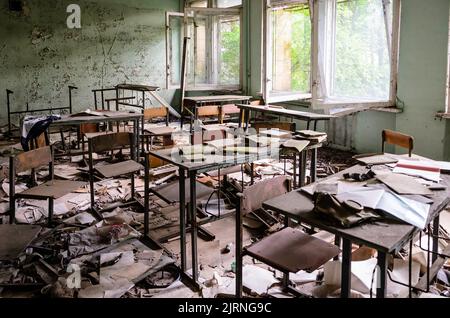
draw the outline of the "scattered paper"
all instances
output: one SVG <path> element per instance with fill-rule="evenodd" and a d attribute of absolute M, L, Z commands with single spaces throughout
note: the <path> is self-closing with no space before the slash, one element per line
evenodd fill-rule
<path fill-rule="evenodd" d="M 429 180 L 436 182 L 440 182 L 440 169 L 438 165 L 431 161 L 423 161 L 399 160 L 396 165 L 393 171 L 395 173 L 400 173 L 412 176 L 420 177 Z"/>
<path fill-rule="evenodd" d="M 434 193 L 428 189 L 420 183 L 416 181 L 414 177 L 409 176 L 396 173 L 377 173 L 376 176 L 377 179 L 385 184 L 394 191 L 398 194 L 406 194 L 427 195 L 431 195 Z"/>
<path fill-rule="evenodd" d="M 269 288 L 274 284 L 279 283 L 279 281 L 274 277 L 273 273 L 267 270 L 257 266 L 251 265 L 245 265 L 243 268 L 243 285 L 254 292 L 259 295 L 266 294 Z"/>

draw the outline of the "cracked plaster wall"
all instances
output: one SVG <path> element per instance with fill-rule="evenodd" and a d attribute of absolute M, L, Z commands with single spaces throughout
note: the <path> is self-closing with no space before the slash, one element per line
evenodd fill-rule
<path fill-rule="evenodd" d="M 180 0 L 101 0 L 95 1 L 81 0 L 75 1 L 24 0 L 24 9 L 21 13 L 9 11 L 7 0 L 1 0 L 0 5 L 0 104 L 2 104 L 0 115 L 2 124 L 6 122 L 6 88 L 13 90 L 12 105 L 14 110 L 24 110 L 28 101 L 30 109 L 68 106 L 68 85 L 79 86 L 73 97 L 75 111 L 93 107 L 93 95 L 91 90 L 95 88 L 108 87 L 124 82 L 165 87 L 165 11 L 180 11 Z M 81 9 L 81 29 L 68 29 L 66 23 L 67 16 L 66 9 L 70 3 L 77 3 Z M 169 102 L 178 102 L 174 99 L 174 91 L 163 90 L 162 95 Z"/>

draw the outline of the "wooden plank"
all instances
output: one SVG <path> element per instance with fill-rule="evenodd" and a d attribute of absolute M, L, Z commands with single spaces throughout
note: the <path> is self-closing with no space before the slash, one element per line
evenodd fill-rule
<path fill-rule="evenodd" d="M 35 239 L 40 232 L 42 228 L 40 226 L 28 225 L 2 224 L 0 224 L 0 242 L 3 242 L 0 245 L 0 260 L 13 260 L 18 257 L 19 254 L 24 251 L 27 246 Z"/>
<path fill-rule="evenodd" d="M 117 133 L 100 135 L 90 138 L 89 141 L 91 143 L 93 152 L 102 152 L 115 149 L 122 148 L 128 146 L 132 144 L 133 137 L 133 133 L 123 132 Z"/>
<path fill-rule="evenodd" d="M 114 177 L 127 174 L 138 171 L 144 169 L 144 167 L 140 164 L 133 160 L 128 160 L 121 162 L 112 164 L 97 166 L 95 168 L 101 175 L 107 178 Z"/>
<path fill-rule="evenodd" d="M 159 107 L 155 107 L 144 109 L 144 119 L 147 120 L 160 117 L 166 117 L 167 115 L 167 109 L 163 106 Z"/>
<path fill-rule="evenodd" d="M 296 130 L 296 126 L 295 123 L 289 122 L 257 122 L 252 124 L 252 127 L 256 129 L 257 132 L 260 132 L 260 130 L 275 129 L 277 129 L 285 131 L 292 131 L 292 132 Z"/>
<path fill-rule="evenodd" d="M 52 156 L 50 147 L 46 146 L 19 154 L 14 158 L 15 162 L 14 163 L 16 173 L 25 171 L 47 165 L 52 161 Z"/>
<path fill-rule="evenodd" d="M 215 105 L 210 105 L 212 106 L 202 106 L 197 108 L 197 113 L 199 117 L 214 116 L 219 116 L 219 107 Z"/>
<path fill-rule="evenodd" d="M 86 182 L 66 180 L 52 180 L 35 187 L 31 188 L 24 191 L 15 195 L 19 197 L 22 196 L 33 197 L 31 196 L 42 197 L 52 197 L 55 199 L 59 198 L 67 194 L 72 192 L 77 189 L 86 185 Z"/>

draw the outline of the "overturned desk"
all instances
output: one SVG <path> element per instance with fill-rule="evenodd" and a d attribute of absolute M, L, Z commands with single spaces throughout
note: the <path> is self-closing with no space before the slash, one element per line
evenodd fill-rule
<path fill-rule="evenodd" d="M 337 245 L 340 245 L 342 239 L 342 248 L 341 297 L 346 298 L 350 296 L 351 284 L 351 267 L 352 243 L 363 245 L 378 250 L 378 264 L 380 271 L 379 283 L 376 294 L 379 299 L 386 296 L 388 254 L 398 252 L 409 242 L 411 252 L 413 239 L 421 230 L 416 227 L 401 221 L 390 218 L 383 218 L 375 222 L 365 223 L 348 228 L 339 227 L 333 224 L 314 211 L 314 202 L 310 195 L 301 190 L 297 190 L 267 201 L 263 205 L 266 209 L 278 212 L 290 218 L 313 227 L 326 231 L 335 235 Z M 427 224 L 433 223 L 433 234 L 437 237 L 433 241 L 432 252 L 428 252 L 428 256 L 432 253 L 437 253 L 439 221 L 439 214 L 450 201 L 450 175 L 442 175 L 442 185 L 446 186 L 447 190 L 434 191 L 433 202 L 430 208 Z M 342 177 L 346 173 L 367 173 L 365 166 L 359 165 L 350 168 L 328 178 Z M 433 277 L 426 277 L 428 282 Z"/>
<path fill-rule="evenodd" d="M 317 121 L 327 121 L 335 117 L 334 115 L 330 115 L 307 112 L 288 109 L 268 105 L 264 105 L 256 106 L 252 105 L 238 104 L 237 106 L 240 110 L 240 119 L 239 124 L 241 125 L 245 122 L 245 129 L 248 129 L 251 112 L 260 113 L 264 113 L 271 114 L 279 116 L 291 118 L 304 121 L 307 121 L 307 129 L 310 130 L 310 123 L 313 122 L 314 124 L 314 130 L 317 130 Z"/>

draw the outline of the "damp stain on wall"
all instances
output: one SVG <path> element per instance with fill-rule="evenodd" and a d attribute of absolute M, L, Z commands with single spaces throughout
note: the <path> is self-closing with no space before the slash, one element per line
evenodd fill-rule
<path fill-rule="evenodd" d="M 165 88 L 165 11 L 179 11 L 179 0 L 156 0 L 151 2 L 118 0 L 110 1 L 98 1 L 80 0 L 76 3 L 81 7 L 81 29 L 69 29 L 66 24 L 67 16 L 66 9 L 71 1 L 59 1 L 36 0 L 24 2 L 22 13 L 10 12 L 6 1 L 0 4 L 0 77 L 1 86 L 0 103 L 6 98 L 5 89 L 11 89 L 14 93 L 11 104 L 15 110 L 23 110 L 28 102 L 31 108 L 59 107 L 68 105 L 68 85 L 73 85 L 79 88 L 74 94 L 74 111 L 93 107 L 93 98 L 92 89 L 112 86 L 124 82 L 159 86 Z M 162 95 L 171 103 L 174 91 L 163 91 Z M 1 107 L 1 122 L 4 123 L 6 117 L 5 108 Z"/>

